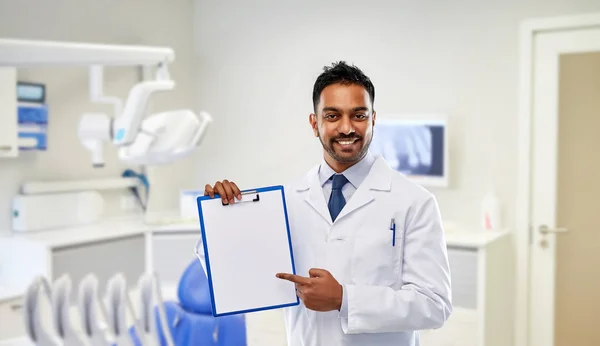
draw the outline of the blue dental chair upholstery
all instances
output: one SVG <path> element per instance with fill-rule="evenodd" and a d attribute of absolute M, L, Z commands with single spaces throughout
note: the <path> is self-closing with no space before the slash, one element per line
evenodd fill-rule
<path fill-rule="evenodd" d="M 176 346 L 198 345 L 215 346 L 247 346 L 245 320 L 243 315 L 236 315 L 217 317 L 213 317 L 208 281 L 201 264 L 198 260 L 193 260 L 183 273 L 178 286 L 178 294 L 179 302 L 165 302 L 165 307 L 168 323 Z M 161 331 L 161 345 L 166 345 L 164 338 Z"/>

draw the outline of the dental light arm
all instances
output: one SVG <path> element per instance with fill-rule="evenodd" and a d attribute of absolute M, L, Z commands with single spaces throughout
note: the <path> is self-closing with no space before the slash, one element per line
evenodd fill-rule
<path fill-rule="evenodd" d="M 155 66 L 172 63 L 176 57 L 172 48 L 140 46 L 116 45 L 46 41 L 7 39 L 0 39 L 0 66 L 11 67 L 63 66 L 79 66 L 83 67 L 95 65 L 108 66 Z"/>
<path fill-rule="evenodd" d="M 122 114 L 119 118 L 115 119 L 114 128 L 114 133 L 113 143 L 118 146 L 127 145 L 131 144 L 135 139 L 139 131 L 143 119 L 146 114 L 150 97 L 157 92 L 170 91 L 174 89 L 175 83 L 170 80 L 157 80 L 153 81 L 146 81 L 138 84 L 133 87 L 130 92 Z"/>
<path fill-rule="evenodd" d="M 175 55 L 173 49 L 160 47 L 135 46 L 6 39 L 0 39 L 0 67 L 63 66 L 76 66 L 89 67 L 90 79 L 89 91 L 92 102 L 113 104 L 114 110 L 114 117 L 101 113 L 87 113 L 83 115 L 78 127 L 78 135 L 84 147 L 91 151 L 93 166 L 100 167 L 104 165 L 103 151 L 105 143 L 111 143 L 119 148 L 119 158 L 129 164 L 148 165 L 169 163 L 184 156 L 191 154 L 200 143 L 212 118 L 208 113 L 202 112 L 198 115 L 187 109 L 173 110 L 147 116 L 148 104 L 155 93 L 172 91 L 176 85 L 169 77 L 168 65 L 174 61 Z M 143 81 L 133 86 L 124 104 L 119 98 L 103 95 L 103 66 L 136 66 L 144 68 L 156 68 L 156 79 Z"/>

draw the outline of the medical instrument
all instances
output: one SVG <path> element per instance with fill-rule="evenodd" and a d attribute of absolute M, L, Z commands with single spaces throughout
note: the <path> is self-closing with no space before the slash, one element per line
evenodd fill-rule
<path fill-rule="evenodd" d="M 26 328 L 26 333 L 30 340 L 38 346 L 64 346 L 53 328 L 45 323 L 46 320 L 43 315 L 51 308 L 52 292 L 51 287 L 47 280 L 43 277 L 37 276 L 28 287 L 25 295 L 24 308 L 24 316 Z M 46 306 L 42 304 L 47 303 Z"/>
<path fill-rule="evenodd" d="M 58 279 L 53 285 L 52 300 L 53 318 L 55 331 L 62 340 L 64 346 L 90 346 L 89 342 L 85 339 L 81 333 L 81 328 L 77 328 L 73 325 L 74 321 L 71 319 L 70 306 L 72 282 L 69 276 L 65 274 Z"/>
<path fill-rule="evenodd" d="M 93 274 L 87 274 L 79 284 L 78 301 L 80 316 L 84 334 L 92 346 L 110 346 L 114 345 L 114 336 L 110 334 L 106 324 L 106 318 L 107 314 L 102 303 L 98 300 L 98 278 Z M 101 318 L 98 317 L 100 313 Z"/>
<path fill-rule="evenodd" d="M 158 277 L 152 273 L 146 273 L 139 278 L 138 287 L 140 294 L 141 301 L 139 315 L 141 320 L 140 337 L 143 340 L 144 346 L 161 346 L 160 342 L 160 335 L 164 336 L 166 341 L 166 346 L 174 346 L 173 337 L 169 328 L 164 302 L 162 296 Z M 155 307 L 157 308 L 158 314 L 158 318 L 160 325 L 160 334 L 156 322 Z"/>
<path fill-rule="evenodd" d="M 108 320 L 110 329 L 115 338 L 116 344 L 120 346 L 137 346 L 129 332 L 129 327 L 127 323 L 127 312 L 128 310 L 133 320 L 133 328 L 135 335 L 139 336 L 138 320 L 135 315 L 133 307 L 127 291 L 127 286 L 125 276 L 121 273 L 115 275 L 108 281 L 107 288 L 107 304 Z"/>
<path fill-rule="evenodd" d="M 391 219 L 390 230 L 392 230 L 392 246 L 395 246 L 396 233 L 396 229 L 395 220 L 394 218 Z"/>
<path fill-rule="evenodd" d="M 0 39 L 0 67 L 47 66 L 60 66 L 71 65 L 89 68 L 89 85 L 90 97 L 93 102 L 108 103 L 113 105 L 114 113 L 112 117 L 103 113 L 86 113 L 82 117 L 78 127 L 78 135 L 83 146 L 91 151 L 93 167 L 104 167 L 104 143 L 111 143 L 118 148 L 119 158 L 126 163 L 141 165 L 152 165 L 169 163 L 192 153 L 201 142 L 212 119 L 208 113 L 202 111 L 198 114 L 188 109 L 166 111 L 147 116 L 151 96 L 157 93 L 172 91 L 176 85 L 169 75 L 168 66 L 174 60 L 175 54 L 172 48 L 45 41 L 6 39 Z M 107 66 L 139 66 L 146 72 L 156 69 L 154 80 L 144 80 L 133 86 L 124 104 L 119 98 L 103 95 L 103 69 Z"/>
<path fill-rule="evenodd" d="M 123 178 L 133 178 L 138 180 L 138 184 L 129 188 L 129 190 L 135 198 L 143 211 L 146 211 L 148 203 L 149 197 L 150 184 L 146 174 L 146 171 L 144 167 L 140 168 L 144 173 L 137 173 L 130 169 L 125 170 L 122 175 Z"/>

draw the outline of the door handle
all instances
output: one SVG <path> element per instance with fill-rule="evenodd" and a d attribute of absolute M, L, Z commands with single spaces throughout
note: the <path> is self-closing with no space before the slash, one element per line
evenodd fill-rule
<path fill-rule="evenodd" d="M 12 146 L 8 145 L 0 145 L 0 151 L 10 151 L 12 150 Z"/>
<path fill-rule="evenodd" d="M 546 235 L 551 233 L 554 234 L 564 233 L 568 232 L 568 229 L 564 228 L 551 228 L 546 225 L 542 225 L 540 226 L 539 227 L 539 232 L 542 234 Z"/>

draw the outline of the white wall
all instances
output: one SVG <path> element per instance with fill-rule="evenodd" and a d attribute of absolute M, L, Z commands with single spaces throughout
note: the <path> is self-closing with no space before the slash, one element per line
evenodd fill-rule
<path fill-rule="evenodd" d="M 164 45 L 173 47 L 176 52 L 176 60 L 170 71 L 177 84 L 175 92 L 160 96 L 154 101 L 154 109 L 158 111 L 171 107 L 189 108 L 194 106 L 193 19 L 193 2 L 189 0 L 166 1 L 160 0 L 119 0 L 87 1 L 73 0 L 27 1 L 0 0 L 0 37 L 53 40 L 78 41 L 118 44 Z M 19 184 L 25 180 L 70 179 L 97 177 L 118 177 L 125 167 L 117 160 L 115 148 L 106 148 L 106 167 L 102 169 L 92 169 L 89 153 L 83 149 L 77 138 L 76 129 L 79 118 L 85 111 L 112 111 L 109 106 L 90 104 L 87 89 L 88 77 L 86 69 L 69 67 L 57 69 L 46 68 L 19 69 L 19 79 L 46 83 L 48 88 L 49 118 L 49 147 L 46 152 L 24 153 L 17 159 L 0 159 L 0 232 L 5 231 L 10 227 L 10 205 L 12 196 L 18 191 Z M 167 167 L 153 169 L 149 172 L 152 190 L 151 211 L 178 208 L 178 192 L 180 187 L 189 187 L 192 182 L 191 163 L 199 159 L 195 156 Z M 124 97 L 138 77 L 136 68 L 114 68 L 106 70 L 105 83 L 105 92 Z M 114 207 L 116 200 L 108 203 Z"/>
<path fill-rule="evenodd" d="M 516 189 L 516 150 L 518 55 L 518 24 L 524 18 L 600 11 L 600 0 L 528 0 L 488 1 L 462 0 L 447 2 L 433 1 L 258 1 L 244 2 L 197 0 L 195 12 L 198 95 L 198 105 L 210 110 L 215 116 L 215 125 L 201 150 L 207 159 L 198 162 L 197 179 L 198 185 L 226 178 L 236 180 L 243 187 L 283 182 L 304 172 L 320 158 L 319 144 L 310 131 L 308 116 L 312 108 L 311 98 L 312 86 L 323 65 L 339 59 L 355 63 L 371 77 L 376 87 L 375 107 L 379 117 L 398 112 L 445 112 L 451 119 L 451 188 L 432 189 L 439 199 L 443 217 L 469 229 L 479 228 L 479 203 L 489 187 L 494 185 L 504 205 L 504 224 L 513 226 Z M 493 174 L 488 174 L 488 161 L 493 160 Z"/>

